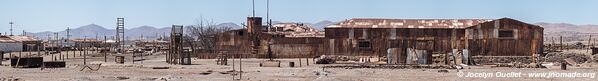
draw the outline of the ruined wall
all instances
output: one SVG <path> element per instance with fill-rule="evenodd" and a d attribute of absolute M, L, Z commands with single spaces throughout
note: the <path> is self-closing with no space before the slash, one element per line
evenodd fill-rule
<path fill-rule="evenodd" d="M 324 48 L 323 37 L 284 37 L 284 35 L 266 34 L 268 33 L 256 34 L 252 34 L 248 33 L 244 30 L 235 30 L 233 31 L 229 31 L 218 35 L 217 42 L 217 48 L 221 51 L 226 51 L 231 54 L 240 54 L 244 57 L 251 58 L 267 58 L 268 50 L 268 45 L 271 44 L 271 49 L 275 58 L 310 58 L 316 56 L 323 55 L 325 52 L 325 50 L 320 50 Z M 258 40 L 259 44 L 254 44 L 258 47 L 256 50 L 252 49 L 253 45 L 253 40 Z M 260 39 L 255 39 L 251 36 L 259 36 Z M 257 52 L 256 54 L 252 54 L 252 52 Z"/>
<path fill-rule="evenodd" d="M 501 19 L 493 21 L 484 23 L 477 26 L 471 27 L 467 29 L 469 42 L 468 42 L 471 53 L 475 56 L 530 56 L 534 54 L 542 53 L 543 47 L 542 45 L 543 41 L 542 33 L 543 35 L 543 28 L 533 25 L 524 23 L 516 20 L 508 19 Z M 512 31 L 513 36 L 509 36 L 503 37 L 500 36 L 501 31 Z"/>
<path fill-rule="evenodd" d="M 241 29 L 239 30 L 233 30 L 225 32 L 222 33 L 217 35 L 216 46 L 217 50 L 222 51 L 226 51 L 227 53 L 234 54 L 240 54 L 249 55 L 251 52 L 251 43 L 253 43 L 249 40 L 246 40 L 250 38 L 248 37 L 249 33 L 247 33 L 245 29 Z M 217 56 L 215 55 L 208 55 L 211 56 Z"/>
<path fill-rule="evenodd" d="M 524 23 L 513 19 L 504 18 L 493 21 L 483 23 L 469 27 L 456 29 L 452 28 L 353 28 L 349 27 L 325 28 L 326 35 L 325 45 L 327 50 L 326 54 L 335 55 L 369 56 L 387 56 L 387 49 L 392 48 L 400 49 L 402 52 L 398 52 L 398 56 L 405 55 L 406 51 L 403 51 L 408 48 L 414 48 L 417 50 L 430 50 L 431 54 L 444 54 L 452 52 L 452 49 L 468 49 L 470 54 L 474 56 L 531 56 L 534 54 L 542 53 L 543 32 L 543 28 L 533 25 Z M 364 41 L 368 41 L 371 46 L 365 48 L 360 46 L 360 42 Z"/>
<path fill-rule="evenodd" d="M 371 56 L 383 56 L 387 54 L 387 49 L 392 48 L 399 48 L 403 49 L 408 48 L 414 48 L 420 50 L 431 50 L 436 53 L 442 53 L 447 52 L 453 48 L 464 48 L 464 45 L 456 45 L 453 47 L 451 42 L 454 30 L 454 35 L 456 43 L 454 44 L 464 44 L 458 41 L 459 38 L 463 38 L 464 34 L 464 29 L 450 29 L 428 28 L 423 29 L 403 28 L 368 28 L 370 29 L 362 28 L 326 28 L 326 34 L 327 40 L 326 42 L 328 51 L 327 54 L 336 55 L 348 55 Z M 369 41 L 372 46 L 368 48 L 360 47 L 359 43 L 364 41 Z"/>
<path fill-rule="evenodd" d="M 275 55 L 275 57 L 280 58 L 311 58 L 317 56 L 319 56 L 325 54 L 324 42 L 324 38 L 322 37 L 284 37 L 282 38 L 274 38 L 274 41 L 272 46 L 272 50 Z"/>

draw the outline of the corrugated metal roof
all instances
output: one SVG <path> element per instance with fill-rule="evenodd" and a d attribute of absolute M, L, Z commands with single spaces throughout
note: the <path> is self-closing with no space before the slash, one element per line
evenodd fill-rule
<path fill-rule="evenodd" d="M 476 25 L 480 23 L 491 21 L 493 20 L 489 19 L 387 19 L 367 18 L 356 18 L 348 20 L 342 22 L 331 25 L 326 27 L 327 28 L 464 28 Z"/>
<path fill-rule="evenodd" d="M 18 42 L 14 40 L 7 36 L 0 36 L 0 42 L 4 43 L 11 42 Z"/>
<path fill-rule="evenodd" d="M 42 41 L 29 36 L 7 36 L 9 37 L 13 40 L 20 42 L 37 41 Z"/>

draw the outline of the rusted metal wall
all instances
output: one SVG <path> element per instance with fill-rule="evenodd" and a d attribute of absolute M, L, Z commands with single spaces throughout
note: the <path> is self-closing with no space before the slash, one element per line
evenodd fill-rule
<path fill-rule="evenodd" d="M 284 37 L 284 35 L 276 35 L 264 33 L 259 34 L 254 34 L 248 33 L 244 29 L 240 30 L 237 30 L 225 32 L 218 35 L 217 42 L 217 48 L 221 51 L 226 51 L 232 54 L 240 54 L 244 57 L 251 58 L 267 58 L 268 48 L 268 44 L 271 44 L 271 50 L 275 58 L 310 58 L 316 56 L 323 55 L 325 52 L 323 43 L 324 39 L 323 37 Z M 255 50 L 252 49 L 253 44 L 252 40 L 259 40 L 259 45 L 257 50 L 257 54 L 252 54 L 250 53 Z M 260 39 L 252 39 L 252 36 L 259 36 Z"/>
<path fill-rule="evenodd" d="M 357 28 L 347 27 L 325 28 L 326 34 L 326 39 L 325 43 L 327 51 L 326 54 L 335 55 L 377 56 L 386 56 L 388 48 L 414 48 L 418 50 L 431 50 L 432 53 L 447 53 L 454 49 L 469 49 L 471 54 L 475 56 L 530 56 L 533 54 L 542 53 L 543 32 L 543 28 L 533 25 L 524 23 L 513 19 L 504 18 L 493 21 L 482 23 L 479 26 L 475 25 L 470 27 L 457 29 L 453 28 Z M 497 30 L 514 30 L 514 38 L 503 38 L 497 37 Z M 359 41 L 370 41 L 371 45 L 371 48 L 363 48 L 357 47 Z"/>
<path fill-rule="evenodd" d="M 222 33 L 217 35 L 216 46 L 216 48 L 220 51 L 225 51 L 228 53 L 233 54 L 235 54 L 230 56 L 238 57 L 236 56 L 237 54 L 250 55 L 251 53 L 251 43 L 253 43 L 249 40 L 249 33 L 244 29 L 240 29 L 238 30 L 233 30 L 225 32 Z M 217 55 L 212 55 L 215 56 Z"/>
<path fill-rule="evenodd" d="M 452 31 L 455 31 L 455 36 L 461 39 L 464 35 L 464 29 L 450 29 L 428 28 L 424 29 L 402 28 L 369 28 L 371 29 L 363 28 L 326 28 L 326 36 L 328 41 L 326 41 L 328 50 L 328 54 L 337 55 L 348 55 L 371 56 L 381 56 L 386 55 L 388 48 L 415 48 L 421 50 L 433 50 L 433 52 L 440 52 L 442 53 L 450 51 L 452 49 L 451 44 L 451 39 Z M 371 45 L 371 48 L 362 48 L 357 46 L 359 41 L 370 41 Z M 459 46 L 455 48 L 463 48 L 463 46 Z M 354 34 L 350 34 L 352 30 Z M 396 35 L 391 35 L 394 33 Z"/>
<path fill-rule="evenodd" d="M 430 50 L 431 54 L 445 54 L 450 52 L 454 49 L 468 49 L 473 56 L 530 56 L 533 54 L 542 53 L 543 33 L 543 28 L 538 26 L 524 23 L 513 19 L 503 18 L 464 28 L 355 28 L 347 27 L 325 28 L 325 38 L 319 37 L 287 37 L 270 34 L 252 34 L 243 29 L 230 31 L 218 35 L 217 48 L 222 51 L 229 51 L 229 53 L 242 54 L 248 57 L 255 57 L 262 58 L 266 57 L 268 44 L 272 41 L 272 50 L 276 58 L 314 57 L 325 54 L 334 55 L 369 56 L 386 56 L 388 48 L 396 48 L 401 49 L 414 48 L 418 50 Z M 503 38 L 497 37 L 497 30 L 514 30 L 514 38 Z M 259 48 L 257 54 L 251 54 L 252 50 L 252 40 L 259 40 Z M 369 41 L 370 47 L 368 48 L 359 47 L 359 41 Z M 403 55 L 408 50 L 403 50 L 397 54 Z M 251 39 L 251 36 L 260 36 L 260 39 Z"/>
<path fill-rule="evenodd" d="M 490 22 L 482 23 L 478 26 L 470 27 L 466 30 L 471 31 L 471 35 L 468 35 L 469 43 L 469 48 L 472 54 L 478 56 L 530 56 L 533 54 L 538 54 L 543 52 L 543 28 L 538 26 L 524 23 L 516 20 L 510 19 L 500 19 Z M 498 32 L 495 32 L 498 30 L 514 30 L 514 37 L 497 37 Z"/>

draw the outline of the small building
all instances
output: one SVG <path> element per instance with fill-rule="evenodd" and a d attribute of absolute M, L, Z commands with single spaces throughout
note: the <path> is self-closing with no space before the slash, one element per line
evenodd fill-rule
<path fill-rule="evenodd" d="M 23 46 L 22 43 L 16 41 L 11 39 L 10 37 L 6 36 L 0 36 L 0 50 L 6 52 L 18 51 L 22 51 L 23 50 Z"/>
<path fill-rule="evenodd" d="M 32 51 L 41 50 L 42 48 L 42 41 L 29 36 L 9 36 L 4 35 L 0 36 L 0 43 L 2 43 L 0 47 L 2 47 L 0 50 L 13 51 Z"/>

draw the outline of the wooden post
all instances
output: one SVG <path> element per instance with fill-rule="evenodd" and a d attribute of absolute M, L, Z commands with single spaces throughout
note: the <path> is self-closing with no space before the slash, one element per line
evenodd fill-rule
<path fill-rule="evenodd" d="M 37 55 L 41 57 L 40 48 L 43 48 L 40 46 L 38 46 L 37 51 Z"/>
<path fill-rule="evenodd" d="M 54 54 L 50 53 L 53 51 L 51 51 L 47 53 L 51 54 L 52 60 L 55 61 L 56 60 Z"/>
<path fill-rule="evenodd" d="M 4 58 L 4 51 L 7 51 L 5 50 L 3 51 L 0 51 L 0 65 L 2 65 L 2 62 Z"/>
<path fill-rule="evenodd" d="M 301 65 L 302 62 L 300 57 L 299 59 L 299 63 L 298 63 L 300 68 L 301 66 L 302 68 L 302 63 Z"/>
<path fill-rule="evenodd" d="M 31 57 L 32 53 L 31 51 L 33 50 L 31 46 L 30 48 L 28 45 L 28 51 L 27 49 L 28 54 L 27 57 Z"/>
<path fill-rule="evenodd" d="M 107 52 L 109 51 L 104 51 L 103 53 L 104 57 L 104 61 L 107 62 Z M 104 44 L 107 44 L 106 43 L 107 37 L 105 35 L 104 37 Z M 101 50 L 105 50 L 105 45 L 104 47 L 104 45 L 102 45 L 102 49 L 103 47 L 104 49 Z"/>
<path fill-rule="evenodd" d="M 243 74 L 242 69 L 242 61 L 243 55 L 241 54 L 239 58 L 239 76 L 241 80 L 242 78 L 242 72 Z"/>
<path fill-rule="evenodd" d="M 86 65 L 86 59 L 87 49 L 84 49 L 82 50 L 86 52 L 83 54 L 84 61 L 84 65 Z M 82 40 L 85 41 L 82 43 L 85 43 L 87 39 L 85 38 L 88 36 L 84 36 L 86 37 Z M 85 48 L 84 46 L 83 48 Z M 81 45 L 80 44 L 80 46 L 81 46 Z M 82 51 L 81 50 L 81 52 L 82 52 Z M 80 54 L 81 54 L 81 53 L 80 52 Z"/>
<path fill-rule="evenodd" d="M 132 58 L 132 63 L 135 63 L 135 53 L 136 55 L 135 49 L 133 49 Z"/>
<path fill-rule="evenodd" d="M 562 52 L 563 49 L 563 45 L 564 47 L 563 43 L 563 39 L 562 36 L 558 36 L 560 37 L 559 41 L 560 39 L 560 49 Z"/>
<path fill-rule="evenodd" d="M 306 66 L 309 66 L 309 58 L 306 58 Z"/>
<path fill-rule="evenodd" d="M 588 50 L 586 50 L 586 53 L 590 53 L 590 50 L 593 50 L 591 48 L 593 47 L 590 47 L 590 44 L 592 44 L 592 34 L 590 34 L 590 38 L 588 38 Z"/>

